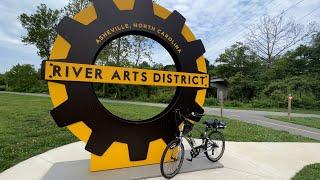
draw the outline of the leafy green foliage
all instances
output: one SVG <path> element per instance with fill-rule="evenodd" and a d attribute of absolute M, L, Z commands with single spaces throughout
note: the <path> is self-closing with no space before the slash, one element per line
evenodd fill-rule
<path fill-rule="evenodd" d="M 4 74 L 0 74 L 0 91 L 5 91 L 6 89 L 5 75 Z"/>
<path fill-rule="evenodd" d="M 226 49 L 224 53 L 220 54 L 219 58 L 215 61 L 219 64 L 210 75 L 216 76 L 217 75 L 223 78 L 229 78 L 236 75 L 238 73 L 252 78 L 256 77 L 259 73 L 261 69 L 262 65 L 262 61 L 258 58 L 258 56 L 251 52 L 249 48 L 245 45 L 242 43 L 238 42 L 230 47 L 229 49 Z"/>
<path fill-rule="evenodd" d="M 44 58 L 49 59 L 50 51 L 57 33 L 56 33 L 55 29 L 60 19 L 61 10 L 53 10 L 49 8 L 44 4 L 40 4 L 37 8 L 37 9 L 36 13 L 29 15 L 25 13 L 21 14 L 18 18 L 20 20 L 22 27 L 26 29 L 28 34 L 22 37 L 22 42 L 36 46 L 38 50 L 38 55 L 42 58 Z"/>
<path fill-rule="evenodd" d="M 6 84 L 5 81 L 5 75 L 4 74 L 0 74 L 0 85 L 5 85 Z"/>
<path fill-rule="evenodd" d="M 278 47 L 282 53 L 270 52 L 264 59 L 257 49 L 252 47 L 252 41 L 244 43 L 238 42 L 233 45 L 229 48 L 216 59 L 216 64 L 211 64 L 206 60 L 208 71 L 211 77 L 217 77 L 226 78 L 229 82 L 228 100 L 225 102 L 225 106 L 247 107 L 260 108 L 286 108 L 288 94 L 294 95 L 293 106 L 295 108 L 320 109 L 320 32 L 312 35 L 310 43 L 299 45 L 296 49 L 291 49 L 278 42 L 273 47 Z M 24 14 L 19 15 L 19 19 L 22 25 L 27 31 L 27 35 L 22 37 L 22 41 L 27 44 L 35 45 L 38 49 L 39 56 L 43 58 L 48 58 L 53 41 L 56 35 L 55 28 L 62 15 L 73 16 L 91 3 L 87 0 L 69 0 L 67 6 L 62 10 L 53 10 L 49 8 L 44 4 L 38 5 L 36 13 L 30 15 Z M 171 71 L 176 71 L 175 65 L 164 65 L 155 63 L 151 58 L 154 42 L 146 37 L 132 35 L 119 38 L 106 45 L 104 49 L 100 52 L 96 60 L 96 64 L 101 65 L 144 68 L 145 69 L 155 69 Z M 114 99 L 121 99 L 151 101 L 169 103 L 175 92 L 174 88 L 168 88 L 144 86 L 117 85 L 109 84 L 95 84 L 94 86 L 98 96 Z M 10 81 L 9 90 L 25 91 L 32 92 L 46 92 L 47 85 L 39 80 L 41 74 L 37 73 L 38 82 L 24 86 L 18 85 L 25 81 L 25 77 L 17 78 L 13 78 L 18 83 L 12 82 L 12 75 L 6 82 Z M 288 32 L 295 29 L 295 28 L 281 19 L 272 19 L 265 17 L 265 24 L 271 34 L 279 24 L 283 24 L 284 32 Z M 216 94 L 215 90 L 209 90 L 207 96 L 206 105 L 217 105 Z M 4 84 L 0 74 L 0 90 L 5 90 L 7 82 Z M 246 38 L 262 38 L 267 34 L 259 34 L 263 36 L 253 36 L 254 31 Z M 285 33 L 279 36 L 285 43 L 288 34 Z M 304 39 L 309 32 L 305 32 L 300 34 Z M 298 38 L 293 44 L 300 42 L 301 38 Z M 31 78 L 31 82 L 36 80 Z M 298 27 L 298 25 L 291 24 Z"/>
<path fill-rule="evenodd" d="M 230 96 L 228 97 L 232 100 L 236 100 L 241 101 L 251 100 L 254 97 L 256 92 L 256 88 L 254 82 L 254 80 L 247 76 L 237 73 L 236 75 L 229 78 L 229 86 L 230 84 L 229 92 Z"/>
<path fill-rule="evenodd" d="M 262 92 L 261 95 L 264 99 L 269 98 L 267 99 L 273 100 L 274 104 L 271 105 L 274 107 L 287 107 L 287 97 L 289 93 L 294 97 L 293 102 L 294 107 L 310 109 L 311 108 L 320 108 L 319 103 L 319 94 L 320 82 L 319 84 L 320 79 L 314 77 L 306 76 L 295 76 L 290 78 L 286 78 L 282 80 L 278 80 L 270 83 Z"/>
<path fill-rule="evenodd" d="M 90 1 L 88 0 L 69 0 L 68 4 L 64 7 L 64 13 L 66 16 L 70 16 L 72 17 L 90 4 Z"/>
<path fill-rule="evenodd" d="M 19 64 L 15 66 L 9 71 L 5 74 L 7 83 L 10 90 L 20 92 L 30 92 L 30 91 L 33 87 L 37 87 L 39 84 L 40 77 L 39 77 L 38 73 L 34 68 L 33 66 L 28 64 L 22 65 Z"/>
<path fill-rule="evenodd" d="M 309 44 L 300 46 L 293 50 L 286 53 L 282 56 L 275 59 L 273 63 L 268 66 L 256 59 L 255 54 L 250 55 L 249 50 L 245 46 L 238 43 L 232 46 L 219 56 L 218 61 L 220 64 L 213 71 L 214 75 L 227 78 L 229 82 L 229 90 L 228 94 L 230 102 L 226 101 L 226 105 L 234 104 L 234 107 L 240 106 L 244 106 L 256 108 L 286 108 L 288 95 L 289 94 L 293 95 L 293 108 L 314 109 L 320 109 L 320 92 L 319 88 L 320 86 L 320 52 L 320 33 L 313 36 L 312 40 Z M 242 62 L 248 62 L 242 66 Z M 249 105 L 244 105 L 241 103 L 246 103 Z M 235 103 L 236 100 L 240 103 Z"/>

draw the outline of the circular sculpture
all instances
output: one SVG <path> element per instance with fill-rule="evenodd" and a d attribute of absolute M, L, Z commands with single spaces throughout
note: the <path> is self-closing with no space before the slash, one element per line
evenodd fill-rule
<path fill-rule="evenodd" d="M 205 50 L 201 41 L 195 39 L 189 28 L 185 25 L 185 18 L 176 11 L 171 13 L 167 10 L 149 0 L 114 0 L 93 0 L 93 5 L 83 10 L 73 18 L 64 17 L 57 27 L 58 37 L 54 45 L 50 59 L 65 61 L 69 63 L 88 64 L 94 64 L 97 56 L 102 48 L 114 39 L 127 35 L 140 35 L 148 37 L 158 42 L 169 52 L 173 59 L 178 72 L 206 74 L 206 66 L 203 54 Z M 130 121 L 114 115 L 101 104 L 94 91 L 92 83 L 80 82 L 63 81 L 58 82 L 49 82 L 49 89 L 52 100 L 55 107 L 51 112 L 52 117 L 61 128 L 66 126 L 79 138 L 87 143 L 85 149 L 93 154 L 96 159 L 100 156 L 107 156 L 106 152 L 111 151 L 112 143 L 122 143 L 128 146 L 129 162 L 142 161 L 135 164 L 123 162 L 115 165 L 101 165 L 109 167 L 91 168 L 96 170 L 154 163 L 158 161 L 160 157 L 153 157 L 149 147 L 151 142 L 159 142 L 152 148 L 162 152 L 165 146 L 160 144 L 159 140 L 168 143 L 175 138 L 175 134 L 177 130 L 172 111 L 176 109 L 181 109 L 182 113 L 187 114 L 192 112 L 203 113 L 203 106 L 206 88 L 186 87 L 177 87 L 175 95 L 170 104 L 159 114 L 149 119 L 139 122 Z M 121 149 L 119 153 L 126 151 Z M 198 122 L 199 119 L 192 119 Z"/>

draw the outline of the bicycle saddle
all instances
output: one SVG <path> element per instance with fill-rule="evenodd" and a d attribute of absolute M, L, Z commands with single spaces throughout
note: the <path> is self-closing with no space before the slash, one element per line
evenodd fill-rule
<path fill-rule="evenodd" d="M 202 123 L 209 126 L 212 126 L 217 123 L 215 121 L 217 120 L 206 120 Z"/>

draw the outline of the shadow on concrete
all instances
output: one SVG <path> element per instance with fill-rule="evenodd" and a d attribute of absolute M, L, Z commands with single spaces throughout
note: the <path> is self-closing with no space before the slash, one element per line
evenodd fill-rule
<path fill-rule="evenodd" d="M 133 179 L 142 179 L 155 177 L 159 177 L 161 176 L 159 164 L 127 168 L 111 170 L 106 171 L 94 172 L 93 173 L 89 171 L 89 160 L 80 160 L 74 161 L 61 162 L 54 164 L 48 172 L 43 179 L 48 180 L 57 180 L 55 179 L 64 180 L 93 180 L 110 179 L 114 180 Z M 207 159 L 203 155 L 202 157 L 196 158 L 191 162 L 185 160 L 183 163 L 182 170 L 181 168 L 180 173 L 192 172 L 196 171 L 212 169 L 218 168 L 222 168 L 223 166 L 220 162 L 213 163 Z"/>

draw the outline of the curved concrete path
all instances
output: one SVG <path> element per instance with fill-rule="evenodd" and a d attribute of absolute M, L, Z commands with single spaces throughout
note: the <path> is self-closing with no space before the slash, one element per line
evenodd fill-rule
<path fill-rule="evenodd" d="M 252 179 L 289 179 L 293 176 L 306 165 L 314 163 L 320 163 L 320 157 L 318 154 L 320 147 L 320 143 L 273 143 L 239 142 L 226 142 L 226 150 L 224 156 L 219 162 L 225 166 L 222 168 L 179 174 L 174 178 L 183 180 L 206 179 L 226 180 L 241 179 L 245 180 Z M 90 154 L 84 150 L 85 144 L 81 142 L 78 142 L 60 147 L 34 157 L 22 162 L 0 174 L 0 179 L 31 180 L 43 179 L 54 164 L 61 162 L 82 160 L 86 160 L 90 158 Z M 93 173 L 93 177 L 97 177 L 98 174 Z M 152 179 L 164 179 L 160 177 Z M 108 179 L 108 177 L 104 177 L 103 179 Z"/>
<path fill-rule="evenodd" d="M 278 130 L 286 131 L 292 134 L 299 135 L 311 138 L 318 140 L 320 140 L 320 129 L 313 128 L 295 124 L 281 121 L 274 120 L 266 117 L 264 117 L 268 115 L 285 116 L 287 115 L 287 113 L 281 112 L 275 112 L 259 111 L 245 110 L 225 109 L 224 112 L 224 116 L 249 123 L 271 128 Z M 214 108 L 205 108 L 205 112 L 208 114 L 219 115 L 220 113 L 220 109 Z M 310 114 L 302 114 L 292 113 L 292 117 L 313 117 L 320 118 L 320 115 Z M 320 124 L 320 119 L 319 122 Z"/>

